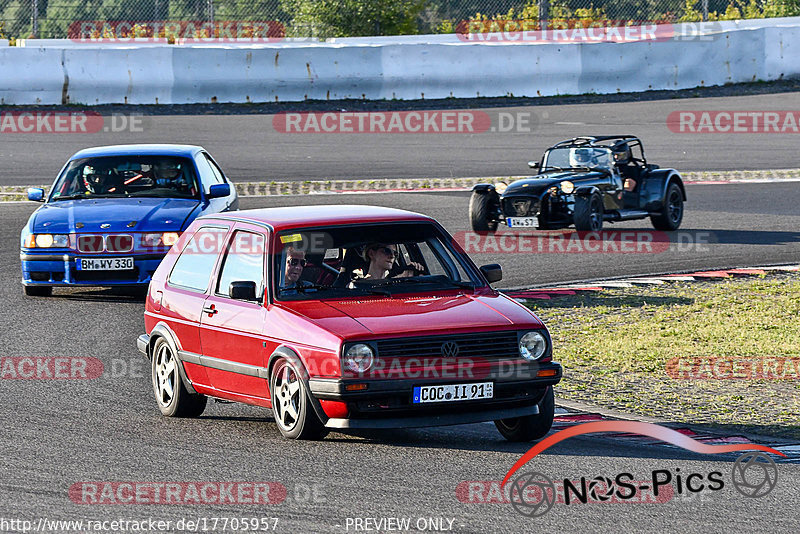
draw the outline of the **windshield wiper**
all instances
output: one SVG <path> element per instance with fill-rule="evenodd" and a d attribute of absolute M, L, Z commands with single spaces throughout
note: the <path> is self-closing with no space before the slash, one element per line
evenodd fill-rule
<path fill-rule="evenodd" d="M 298 292 L 306 292 L 309 290 L 317 290 L 328 289 L 331 287 L 325 285 L 308 283 L 310 284 L 305 284 L 301 286 L 299 285 L 294 287 L 286 288 L 282 289 L 282 292 L 294 290 Z"/>
<path fill-rule="evenodd" d="M 560 167 L 552 166 L 554 167 L 547 166 L 541 169 L 544 170 L 569 171 L 597 171 L 607 173 L 611 172 L 609 170 L 602 167 L 577 166 L 571 167 Z"/>
<path fill-rule="evenodd" d="M 87 196 L 82 194 L 73 194 L 75 195 L 71 195 L 55 196 L 53 197 L 53 201 L 67 200 L 71 200 L 85 198 L 91 198 Z"/>
<path fill-rule="evenodd" d="M 416 278 L 405 277 L 403 278 L 395 278 L 389 279 L 385 281 L 376 283 L 371 287 L 382 287 L 393 286 L 401 284 L 429 284 L 438 282 L 433 280 L 427 280 Z"/>

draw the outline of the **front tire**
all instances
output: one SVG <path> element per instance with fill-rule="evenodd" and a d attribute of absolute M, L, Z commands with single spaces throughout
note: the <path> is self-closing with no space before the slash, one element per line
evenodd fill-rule
<path fill-rule="evenodd" d="M 547 435 L 552 426 L 555 408 L 553 387 L 549 386 L 544 398 L 538 404 L 539 410 L 539 414 L 507 419 L 496 420 L 495 424 L 498 430 L 508 441 L 517 442 L 526 442 L 540 439 Z"/>
<path fill-rule="evenodd" d="M 154 345 L 152 352 L 151 373 L 154 392 L 159 409 L 164 416 L 171 417 L 196 417 L 202 414 L 207 404 L 207 397 L 197 394 L 192 394 L 184 386 L 178 368 L 179 363 L 171 346 L 164 338 L 159 338 Z"/>
<path fill-rule="evenodd" d="M 575 201 L 573 217 L 576 230 L 581 231 L 585 231 L 598 232 L 602 230 L 603 222 L 603 214 L 604 210 L 602 196 L 598 193 L 593 193 L 588 198 L 584 197 L 577 197 Z"/>
<path fill-rule="evenodd" d="M 52 295 L 52 286 L 23 286 L 24 294 L 27 296 L 46 297 Z"/>
<path fill-rule="evenodd" d="M 498 226 L 498 222 L 492 218 L 492 200 L 489 194 L 485 194 L 473 192 L 470 198 L 469 210 L 470 214 L 470 220 L 473 231 L 478 232 L 495 232 Z"/>
<path fill-rule="evenodd" d="M 665 231 L 674 231 L 678 229 L 682 221 L 683 213 L 683 194 L 680 188 L 676 183 L 672 182 L 669 186 L 666 193 L 663 207 L 661 212 L 656 215 L 651 215 L 651 222 L 655 229 Z"/>
<path fill-rule="evenodd" d="M 327 434 L 327 430 L 319 419 L 310 405 L 309 397 L 298 370 L 287 359 L 281 358 L 274 364 L 270 377 L 270 394 L 274 418 L 280 432 L 285 437 L 290 439 L 311 440 L 317 440 L 322 438 Z"/>

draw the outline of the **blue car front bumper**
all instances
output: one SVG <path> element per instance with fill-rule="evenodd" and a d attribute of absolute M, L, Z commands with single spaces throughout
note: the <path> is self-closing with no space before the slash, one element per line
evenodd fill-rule
<path fill-rule="evenodd" d="M 22 270 L 22 283 L 26 286 L 106 286 L 145 285 L 149 283 L 152 275 L 162 260 L 166 253 L 130 254 L 81 254 L 71 251 L 57 253 L 53 251 L 46 252 L 37 252 L 22 250 L 20 254 Z M 80 258 L 118 258 L 121 257 L 133 257 L 135 267 L 131 270 L 109 270 L 83 271 L 78 269 L 76 260 Z"/>

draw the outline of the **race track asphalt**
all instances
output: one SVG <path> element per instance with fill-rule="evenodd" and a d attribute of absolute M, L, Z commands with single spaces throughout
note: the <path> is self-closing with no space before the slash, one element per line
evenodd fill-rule
<path fill-rule="evenodd" d="M 204 107 L 195 114 L 163 114 L 143 116 L 137 131 L 105 132 L 90 134 L 26 134 L 0 133 L 0 185 L 33 185 L 50 184 L 68 157 L 81 148 L 98 145 L 151 142 L 200 144 L 207 148 L 234 181 L 492 176 L 515 176 L 528 174 L 527 161 L 539 158 L 543 150 L 555 142 L 577 135 L 631 134 L 641 136 L 650 162 L 684 171 L 798 168 L 797 133 L 744 134 L 740 133 L 693 134 L 672 132 L 667 126 L 667 118 L 673 111 L 763 111 L 800 109 L 800 92 L 702 98 L 665 98 L 657 100 L 480 108 L 490 116 L 495 132 L 455 134 L 280 134 L 273 125 L 274 114 L 214 114 L 213 108 Z M 346 104 L 327 103 L 326 109 L 353 110 Z M 457 108 L 458 100 L 444 102 L 443 107 Z M 392 110 L 404 104 L 391 102 Z M 378 102 L 370 109 L 380 109 Z"/>

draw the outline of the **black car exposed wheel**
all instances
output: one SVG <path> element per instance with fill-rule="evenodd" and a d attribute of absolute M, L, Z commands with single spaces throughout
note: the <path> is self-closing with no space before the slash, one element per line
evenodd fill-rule
<path fill-rule="evenodd" d="M 52 286 L 23 286 L 25 296 L 37 296 L 44 297 L 52 295 Z"/>
<path fill-rule="evenodd" d="M 197 394 L 190 393 L 183 384 L 178 368 L 179 363 L 171 346 L 164 338 L 159 338 L 154 345 L 152 353 L 152 380 L 154 392 L 160 411 L 164 416 L 173 417 L 196 417 L 202 414 L 207 404 L 207 397 Z"/>
<path fill-rule="evenodd" d="M 470 199 L 469 210 L 472 229 L 476 232 L 496 232 L 498 223 L 492 216 L 492 199 L 490 195 L 476 192 L 473 192 Z"/>
<path fill-rule="evenodd" d="M 298 371 L 287 359 L 281 358 L 273 367 L 270 378 L 270 393 L 274 418 L 279 430 L 284 437 L 292 439 L 314 440 L 323 438 L 327 434 L 327 430 L 317 416 L 310 404 L 309 398 L 303 381 L 300 376 Z"/>
<path fill-rule="evenodd" d="M 651 221 L 653 225 L 657 230 L 668 231 L 673 231 L 679 229 L 682 219 L 684 210 L 683 207 L 683 194 L 678 184 L 672 182 L 668 188 L 665 197 L 664 205 L 661 212 L 656 215 L 651 215 Z"/>
<path fill-rule="evenodd" d="M 596 232 L 602 230 L 603 222 L 603 214 L 604 210 L 602 196 L 596 192 L 587 197 L 577 197 L 575 200 L 573 218 L 575 226 L 578 231 L 591 231 Z"/>
<path fill-rule="evenodd" d="M 515 442 L 524 442 L 541 439 L 550 431 L 553 422 L 555 405 L 553 387 L 549 386 L 544 397 L 538 404 L 540 414 L 508 419 L 496 420 L 495 424 L 498 430 L 507 440 Z"/>

